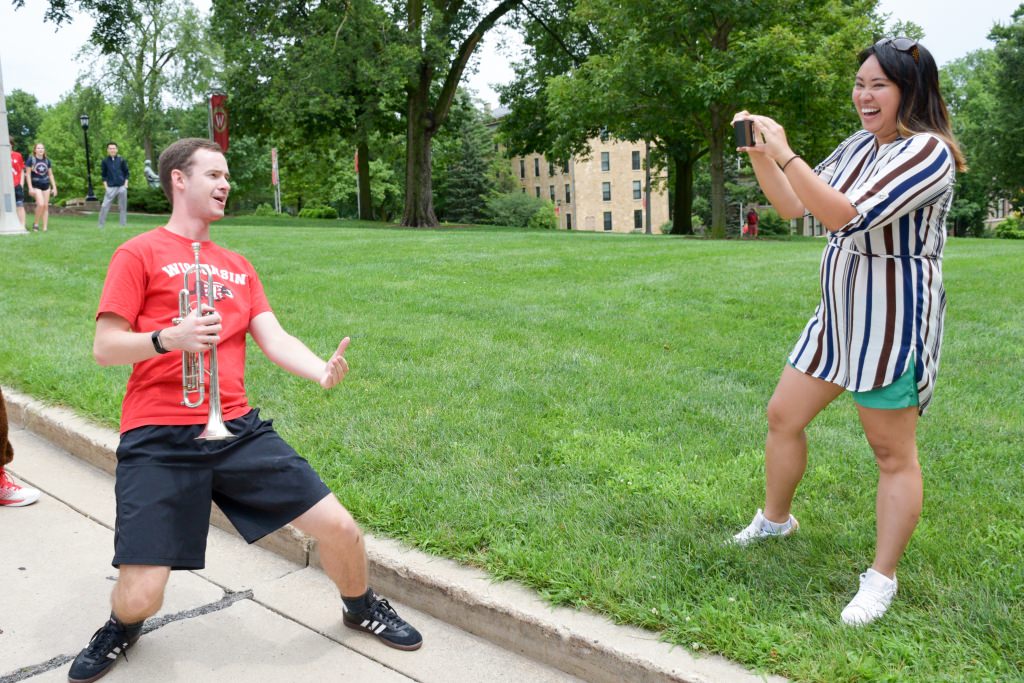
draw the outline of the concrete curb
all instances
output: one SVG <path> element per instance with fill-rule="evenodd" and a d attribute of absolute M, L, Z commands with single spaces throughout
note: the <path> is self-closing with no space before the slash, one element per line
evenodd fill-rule
<path fill-rule="evenodd" d="M 497 583 L 485 573 L 402 546 L 395 541 L 367 536 L 366 541 L 372 585 L 385 595 L 506 648 L 594 683 L 710 683 L 714 681 L 770 681 L 780 683 L 786 679 L 755 674 L 719 656 L 697 657 L 683 649 L 660 642 L 654 632 L 612 624 L 607 618 L 585 611 L 549 606 L 528 590 L 511 582 Z M 116 468 L 117 432 L 97 426 L 66 409 L 46 405 L 22 393 L 3 387 L 10 419 L 77 457 L 113 475 Z M 316 542 L 288 526 L 258 542 L 259 545 L 299 564 L 320 567 Z M 235 534 L 233 526 L 215 506 L 210 524 Z"/>

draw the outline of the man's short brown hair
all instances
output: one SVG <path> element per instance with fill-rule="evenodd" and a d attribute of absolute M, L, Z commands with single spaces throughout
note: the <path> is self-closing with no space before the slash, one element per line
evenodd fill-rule
<path fill-rule="evenodd" d="M 216 143 L 210 140 L 201 138 L 183 138 L 173 143 L 164 150 L 159 157 L 158 164 L 160 183 L 166 197 L 173 206 L 173 196 L 171 184 L 171 171 L 179 170 L 186 175 L 190 175 L 194 153 L 201 148 L 220 154 L 224 154 L 222 148 Z"/>

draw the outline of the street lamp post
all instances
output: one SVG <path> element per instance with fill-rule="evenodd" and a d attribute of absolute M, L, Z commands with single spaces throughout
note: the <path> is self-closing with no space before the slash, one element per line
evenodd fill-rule
<path fill-rule="evenodd" d="M 88 134 L 89 122 L 89 115 L 82 113 L 79 118 L 84 134 L 85 148 L 87 167 L 87 192 L 86 201 L 97 201 L 93 188 L 91 176 L 91 157 Z"/>

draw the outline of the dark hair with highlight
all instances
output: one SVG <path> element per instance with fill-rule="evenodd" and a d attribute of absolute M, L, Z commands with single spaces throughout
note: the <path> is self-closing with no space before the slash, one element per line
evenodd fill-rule
<path fill-rule="evenodd" d="M 179 170 L 186 175 L 190 175 L 194 154 L 197 150 L 204 149 L 220 154 L 224 152 L 218 144 L 210 140 L 202 138 L 183 138 L 173 143 L 162 152 L 158 160 L 158 164 L 160 183 L 166 197 L 173 207 L 173 196 L 171 184 L 171 174 L 173 170 Z"/>
<path fill-rule="evenodd" d="M 905 138 L 918 133 L 931 133 L 943 140 L 953 154 L 957 171 L 967 171 L 966 160 L 952 131 L 948 110 L 940 91 L 938 68 L 930 52 L 920 43 L 906 39 L 882 39 L 857 55 L 861 65 L 874 54 L 885 75 L 900 89 L 900 102 L 897 118 L 897 131 Z M 898 41 L 909 41 L 913 46 L 908 49 L 900 49 L 894 44 Z"/>

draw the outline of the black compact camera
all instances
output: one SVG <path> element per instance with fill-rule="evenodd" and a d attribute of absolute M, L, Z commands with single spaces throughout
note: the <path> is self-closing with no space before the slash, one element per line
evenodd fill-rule
<path fill-rule="evenodd" d="M 753 128 L 753 120 L 739 120 L 734 123 L 735 142 L 737 147 L 747 147 L 756 145 Z"/>

